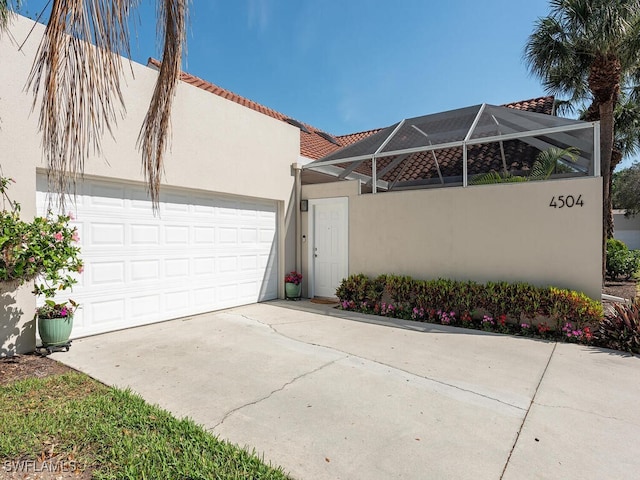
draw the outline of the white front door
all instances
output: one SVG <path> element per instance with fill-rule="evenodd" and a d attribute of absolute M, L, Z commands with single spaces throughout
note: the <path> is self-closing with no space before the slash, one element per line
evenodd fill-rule
<path fill-rule="evenodd" d="M 335 297 L 337 288 L 348 273 L 348 198 L 336 198 L 312 201 L 313 211 L 313 239 L 311 252 L 313 264 L 313 295 L 320 297 Z"/>

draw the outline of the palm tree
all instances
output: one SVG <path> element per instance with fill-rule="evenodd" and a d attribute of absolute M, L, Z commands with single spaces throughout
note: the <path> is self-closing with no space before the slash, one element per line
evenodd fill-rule
<path fill-rule="evenodd" d="M 34 95 L 34 103 L 41 97 L 39 125 L 43 138 L 44 157 L 48 166 L 50 188 L 53 192 L 62 193 L 74 190 L 76 180 L 82 174 L 86 156 L 101 151 L 101 138 L 105 130 L 111 131 L 118 117 L 125 109 L 120 83 L 123 68 L 122 55 L 129 57 L 129 16 L 140 0 L 52 0 L 51 14 L 28 80 L 28 86 Z M 163 161 L 168 137 L 172 102 L 179 79 L 183 44 L 185 40 L 187 0 L 157 0 L 159 36 L 163 44 L 162 64 L 150 104 L 139 135 L 138 142 L 149 193 L 155 209 L 158 204 Z M 9 17 L 21 0 L 0 0 L 0 31 L 6 28 Z M 64 195 L 59 195 L 60 200 L 64 203 Z"/>
<path fill-rule="evenodd" d="M 551 14 L 538 20 L 525 48 L 525 59 L 532 73 L 541 78 L 546 89 L 551 93 L 568 96 L 573 100 L 590 99 L 590 104 L 587 111 L 589 120 L 599 120 L 601 128 L 601 173 L 603 180 L 603 279 L 605 271 L 606 239 L 612 230 L 609 220 L 612 154 L 614 147 L 614 114 L 625 75 L 636 70 L 640 64 L 640 0 L 550 0 Z"/>
<path fill-rule="evenodd" d="M 565 165 L 569 162 L 574 162 L 578 156 L 579 150 L 575 147 L 569 147 L 565 149 L 561 149 L 556 147 L 552 147 L 547 150 L 539 152 L 528 176 L 513 175 L 507 171 L 500 173 L 493 171 L 477 175 L 469 182 L 473 185 L 482 185 L 500 183 L 518 183 L 522 182 L 546 180 L 550 178 L 552 174 L 561 172 L 572 171 Z"/>

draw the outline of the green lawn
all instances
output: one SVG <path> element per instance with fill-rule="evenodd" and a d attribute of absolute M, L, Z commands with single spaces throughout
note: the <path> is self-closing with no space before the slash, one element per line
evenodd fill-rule
<path fill-rule="evenodd" d="M 73 462 L 80 467 L 92 468 L 95 479 L 288 479 L 282 470 L 265 465 L 258 457 L 213 436 L 190 420 L 178 420 L 162 409 L 148 404 L 140 397 L 130 392 L 104 386 L 85 375 L 76 372 L 42 379 L 29 379 L 0 387 L 0 460 L 33 459 L 48 455 Z"/>

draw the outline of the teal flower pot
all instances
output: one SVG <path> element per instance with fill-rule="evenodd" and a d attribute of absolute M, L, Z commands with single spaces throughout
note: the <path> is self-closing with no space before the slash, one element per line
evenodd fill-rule
<path fill-rule="evenodd" d="M 289 282 L 285 283 L 285 288 L 286 298 L 300 298 L 301 294 L 301 288 L 302 286 L 300 282 L 300 284 L 288 283 Z"/>
<path fill-rule="evenodd" d="M 66 317 L 61 317 L 48 319 L 38 317 L 38 331 L 44 347 L 61 345 L 66 344 L 69 340 L 73 324 L 73 316 L 68 316 Z"/>

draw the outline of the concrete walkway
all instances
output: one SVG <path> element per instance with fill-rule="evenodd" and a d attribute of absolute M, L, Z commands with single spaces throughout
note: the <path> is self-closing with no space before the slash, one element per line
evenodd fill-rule
<path fill-rule="evenodd" d="M 179 417 L 189 416 L 219 437 L 255 450 L 299 479 L 595 479 L 636 479 L 640 470 L 640 359 L 607 350 L 485 333 L 476 331 L 351 314 L 308 302 L 274 301 L 77 340 L 68 353 L 56 353 L 52 357 L 111 385 L 130 388 Z"/>

